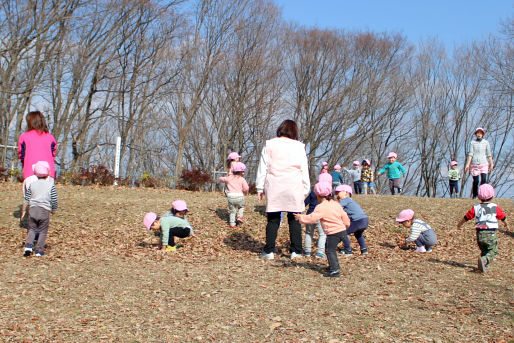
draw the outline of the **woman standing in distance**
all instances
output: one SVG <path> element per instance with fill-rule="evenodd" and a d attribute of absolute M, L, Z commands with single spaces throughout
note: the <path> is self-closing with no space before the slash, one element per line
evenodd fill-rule
<path fill-rule="evenodd" d="M 260 257 L 273 260 L 277 234 L 280 223 L 281 212 L 287 212 L 290 236 L 291 254 L 291 259 L 301 256 L 302 250 L 301 224 L 294 218 L 294 213 L 300 213 L 305 209 L 304 200 L 306 196 L 310 191 L 310 183 L 305 145 L 298 141 L 298 128 L 294 120 L 284 120 L 277 130 L 277 137 L 266 141 L 265 146 L 262 151 L 256 179 L 256 186 L 260 199 L 266 196 L 266 209 L 268 222 L 266 228 L 266 244 Z"/>
<path fill-rule="evenodd" d="M 19 136 L 18 149 L 19 159 L 23 167 L 23 177 L 24 179 L 35 174 L 31 166 L 39 161 L 44 161 L 48 162 L 50 169 L 49 177 L 55 178 L 55 166 L 54 162 L 57 146 L 56 141 L 52 134 L 50 134 L 43 114 L 39 111 L 31 111 L 26 117 L 27 127 L 27 131 Z"/>
<path fill-rule="evenodd" d="M 492 154 L 489 142 L 483 138 L 485 130 L 479 126 L 475 131 L 476 140 L 470 141 L 469 151 L 465 166 L 465 171 L 466 173 L 470 172 L 473 178 L 472 189 L 472 194 L 473 198 L 476 198 L 478 194 L 479 180 L 480 177 L 480 185 L 488 183 L 488 173 L 492 172 L 494 168 L 494 162 L 493 164 Z"/>

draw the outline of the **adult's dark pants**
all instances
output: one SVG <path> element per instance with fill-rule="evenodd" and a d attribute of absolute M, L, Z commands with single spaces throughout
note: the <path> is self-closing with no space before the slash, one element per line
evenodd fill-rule
<path fill-rule="evenodd" d="M 266 244 L 263 249 L 264 253 L 269 253 L 274 252 L 278 230 L 280 225 L 281 212 L 268 212 L 267 214 L 268 222 L 266 228 Z M 294 213 L 290 212 L 287 212 L 287 216 L 289 228 L 290 238 L 290 246 L 291 244 L 290 252 L 294 252 L 301 255 L 302 249 L 302 235 L 301 224 L 294 217 Z"/>
<path fill-rule="evenodd" d="M 473 198 L 476 198 L 478 195 L 478 189 L 479 185 L 486 184 L 487 182 L 488 174 L 486 173 L 482 173 L 479 175 L 473 176 L 472 191 Z"/>

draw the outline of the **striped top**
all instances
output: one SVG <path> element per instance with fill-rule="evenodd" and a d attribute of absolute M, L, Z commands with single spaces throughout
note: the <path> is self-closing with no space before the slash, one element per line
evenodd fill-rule
<path fill-rule="evenodd" d="M 407 244 L 409 242 L 417 241 L 416 240 L 420 235 L 423 232 L 428 230 L 432 230 L 432 228 L 426 223 L 420 220 L 416 219 L 413 223 L 411 227 L 411 231 L 409 236 L 406 240 Z"/>
<path fill-rule="evenodd" d="M 31 207 L 41 207 L 50 211 L 56 211 L 58 207 L 58 199 L 55 187 L 54 180 L 48 177 L 46 178 L 40 178 L 30 184 L 25 194 L 24 202 Z"/>

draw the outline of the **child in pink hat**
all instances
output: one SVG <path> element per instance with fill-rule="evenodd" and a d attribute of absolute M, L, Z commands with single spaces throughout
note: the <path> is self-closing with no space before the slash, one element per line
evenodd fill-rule
<path fill-rule="evenodd" d="M 322 162 L 322 168 L 319 176 L 318 177 L 318 182 L 321 183 L 327 183 L 332 184 L 332 176 L 328 171 L 329 167 L 327 162 Z"/>
<path fill-rule="evenodd" d="M 354 169 L 350 169 L 344 168 L 344 169 L 350 176 L 352 180 L 354 188 L 355 193 L 358 194 L 362 194 L 362 190 L 361 171 L 360 162 L 356 160 L 352 162 L 353 168 Z"/>
<path fill-rule="evenodd" d="M 230 211 L 229 218 L 229 222 L 230 228 L 235 228 L 237 224 L 242 224 L 243 222 L 244 206 L 245 200 L 244 196 L 248 194 L 249 187 L 244 177 L 246 166 L 243 162 L 234 162 L 231 175 L 227 175 L 226 177 L 220 177 L 219 180 L 227 185 L 227 195 L 229 211 Z"/>
<path fill-rule="evenodd" d="M 23 184 L 23 197 L 25 198 L 26 193 L 31 183 L 38 180 L 38 177 L 34 174 L 24 179 Z M 50 170 L 50 166 L 48 162 L 46 161 L 39 161 L 32 165 L 32 171 L 34 172 L 37 166 L 44 166 Z M 26 203 L 24 202 L 23 202 L 21 211 L 20 222 L 20 226 L 24 218 L 28 208 Z M 50 182 L 54 182 L 54 178 L 49 175 L 47 177 Z"/>
<path fill-rule="evenodd" d="M 143 219 L 143 224 L 147 231 L 152 231 L 160 237 L 160 241 L 159 248 L 162 249 L 163 247 L 166 252 L 172 252 L 176 251 L 175 237 L 183 238 L 194 235 L 193 229 L 185 217 L 188 211 L 186 202 L 182 200 L 176 200 L 172 203 L 172 207 L 171 211 L 172 215 L 168 216 L 159 217 L 156 213 L 152 212 L 146 213 Z"/>
<path fill-rule="evenodd" d="M 332 186 L 334 189 L 338 186 L 344 183 L 344 179 L 341 172 L 342 168 L 341 165 L 337 164 L 333 166 L 334 171 L 330 173 L 332 177 Z"/>
<path fill-rule="evenodd" d="M 346 230 L 350 225 L 350 220 L 348 216 L 341 206 L 337 202 L 333 200 L 332 193 L 332 185 L 327 183 L 317 183 L 314 187 L 314 191 L 317 197 L 319 203 L 310 215 L 295 214 L 295 219 L 302 224 L 313 224 L 320 220 L 323 230 L 326 235 L 326 247 L 325 251 L 329 264 L 328 273 L 324 274 L 325 277 L 340 277 L 339 263 L 337 255 L 337 245 L 343 240 Z"/>
<path fill-rule="evenodd" d="M 367 246 L 365 241 L 364 232 L 367 228 L 369 224 L 369 220 L 367 215 L 359 205 L 359 204 L 351 199 L 352 193 L 352 188 L 347 184 L 336 187 L 335 192 L 340 204 L 349 217 L 350 219 L 350 225 L 347 229 L 343 241 L 344 248 L 340 253 L 345 256 L 349 256 L 353 255 L 351 244 L 349 237 L 350 233 L 354 235 L 360 247 L 361 254 L 366 255 L 368 254 Z"/>
<path fill-rule="evenodd" d="M 49 227 L 50 214 L 55 212 L 58 207 L 58 202 L 57 195 L 53 179 L 49 179 L 50 168 L 48 164 L 40 163 L 36 163 L 33 171 L 38 180 L 32 182 L 28 187 L 25 194 L 24 203 L 28 206 L 29 210 L 28 231 L 25 244 L 24 256 L 30 256 L 34 250 L 36 256 L 43 256 L 45 244 Z M 36 247 L 33 246 L 36 239 Z"/>
<path fill-rule="evenodd" d="M 450 198 L 457 198 L 459 191 L 459 182 L 461 178 L 460 170 L 459 170 L 457 161 L 451 161 L 450 166 L 450 168 L 448 172 L 449 182 L 449 190 Z"/>
<path fill-rule="evenodd" d="M 466 221 L 475 219 L 475 225 L 477 241 L 479 247 L 481 251 L 481 255 L 478 259 L 478 267 L 481 272 L 486 272 L 492 261 L 497 255 L 498 245 L 497 233 L 498 227 L 498 220 L 503 221 L 506 230 L 510 231 L 506 219 L 506 215 L 496 203 L 490 202 L 494 197 L 494 188 L 489 184 L 483 184 L 478 189 L 478 197 L 481 202 L 473 206 L 459 222 L 457 225 L 458 230 Z"/>
<path fill-rule="evenodd" d="M 411 241 L 415 243 L 417 247 L 415 252 L 419 252 L 423 253 L 432 251 L 432 247 L 437 243 L 437 238 L 435 233 L 433 229 L 426 223 L 418 219 L 415 219 L 415 212 L 411 209 L 402 210 L 396 219 L 396 221 L 400 223 L 406 228 L 410 229 L 410 235 L 406 238 L 405 243 L 407 246 Z"/>
<path fill-rule="evenodd" d="M 232 170 L 234 163 L 239 162 L 240 162 L 241 156 L 236 152 L 232 152 L 228 154 L 227 159 L 226 165 L 227 167 L 227 173 L 226 175 L 228 176 L 232 174 Z"/>
<path fill-rule="evenodd" d="M 388 161 L 384 166 L 378 173 L 378 177 L 379 176 L 387 171 L 387 178 L 388 176 L 390 189 L 392 195 L 395 195 L 395 191 L 396 189 L 399 195 L 402 191 L 402 179 L 405 175 L 406 171 L 402 164 L 397 161 L 398 156 L 395 152 L 391 152 L 387 155 Z"/>

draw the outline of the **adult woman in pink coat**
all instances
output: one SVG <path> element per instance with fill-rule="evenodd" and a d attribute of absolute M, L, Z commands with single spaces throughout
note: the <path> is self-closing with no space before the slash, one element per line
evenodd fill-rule
<path fill-rule="evenodd" d="M 294 213 L 300 213 L 305 209 L 304 200 L 306 196 L 310 191 L 310 183 L 305 145 L 298 141 L 298 128 L 295 122 L 291 120 L 286 120 L 277 128 L 277 137 L 266 141 L 265 146 L 262 151 L 256 179 L 256 186 L 260 199 L 266 196 L 266 209 L 268 222 L 266 228 L 266 244 L 260 257 L 268 259 L 274 259 L 275 243 L 280 222 L 281 212 L 287 212 L 291 245 L 291 259 L 301 256 L 302 249 L 301 224 L 294 218 Z"/>
<path fill-rule="evenodd" d="M 39 111 L 33 111 L 28 113 L 26 118 L 27 126 L 27 131 L 19 136 L 18 149 L 19 159 L 23 167 L 23 177 L 24 179 L 35 174 L 31 166 L 40 161 L 47 161 L 50 168 L 49 176 L 55 179 L 55 167 L 54 162 L 57 145 L 56 141 L 52 134 L 50 134 L 43 114 Z"/>

